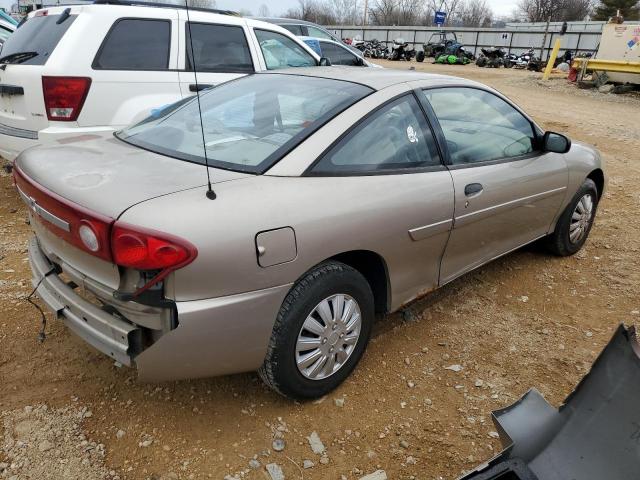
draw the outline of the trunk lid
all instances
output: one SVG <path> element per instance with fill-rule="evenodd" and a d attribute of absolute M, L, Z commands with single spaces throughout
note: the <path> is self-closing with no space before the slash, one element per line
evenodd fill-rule
<path fill-rule="evenodd" d="M 79 206 L 115 220 L 128 208 L 138 203 L 175 192 L 206 185 L 206 166 L 199 164 L 191 163 L 147 151 L 131 146 L 116 138 L 89 140 L 82 136 L 69 143 L 26 150 L 16 161 L 16 165 L 23 174 L 44 188 Z M 209 167 L 213 183 L 243 178 L 251 175 Z"/>

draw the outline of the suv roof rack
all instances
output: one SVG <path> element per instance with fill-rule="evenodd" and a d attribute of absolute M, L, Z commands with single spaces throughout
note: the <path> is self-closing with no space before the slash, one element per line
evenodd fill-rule
<path fill-rule="evenodd" d="M 184 3 L 175 3 L 148 2 L 140 0 L 94 0 L 93 4 L 107 5 L 134 6 L 143 6 L 165 8 L 176 8 L 185 9 L 187 8 Z M 224 10 L 202 7 L 193 7 L 189 6 L 189 10 L 202 11 L 219 14 L 241 17 L 241 15 L 237 12 L 229 10 Z"/>

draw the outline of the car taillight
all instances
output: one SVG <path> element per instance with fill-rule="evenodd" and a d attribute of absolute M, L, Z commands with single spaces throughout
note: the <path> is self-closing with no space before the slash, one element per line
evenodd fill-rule
<path fill-rule="evenodd" d="M 112 261 L 110 245 L 110 229 L 114 220 L 107 216 L 99 214 L 74 203 L 49 190 L 35 182 L 24 174 L 18 166 L 14 165 L 13 173 L 16 186 L 33 212 L 34 219 L 39 222 L 59 237 L 78 248 L 108 262 Z"/>
<path fill-rule="evenodd" d="M 86 77 L 55 77 L 43 76 L 42 79 L 45 107 L 48 119 L 52 121 L 76 121 L 81 111 L 91 84 L 91 79 Z"/>
<path fill-rule="evenodd" d="M 194 260 L 197 254 L 196 248 L 185 240 L 162 233 L 130 226 L 116 222 L 112 230 L 111 239 L 111 245 L 114 262 L 120 266 L 132 268 L 139 270 L 157 270 L 170 269 L 174 270 L 183 266 Z"/>

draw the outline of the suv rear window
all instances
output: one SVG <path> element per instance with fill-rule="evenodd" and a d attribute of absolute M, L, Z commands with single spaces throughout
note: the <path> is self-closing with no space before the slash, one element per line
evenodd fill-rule
<path fill-rule="evenodd" d="M 55 15 L 37 16 L 29 19 L 19 28 L 7 38 L 0 53 L 0 60 L 5 59 L 10 63 L 18 63 L 28 65 L 44 65 L 68 29 L 75 20 L 76 15 L 68 15 L 63 13 L 62 15 Z M 67 19 L 62 19 L 63 15 Z"/>
<path fill-rule="evenodd" d="M 167 70 L 169 66 L 169 59 L 171 36 L 171 22 L 167 20 L 145 19 L 120 19 L 113 26 L 107 35 L 92 65 L 93 69 L 114 70 L 149 70 L 154 71 Z"/>
<path fill-rule="evenodd" d="M 194 23 L 190 23 L 186 29 L 186 67 L 187 71 L 193 71 L 193 61 L 191 49 L 190 33 L 192 37 L 193 52 L 195 56 L 196 71 L 201 72 L 237 72 L 242 73 L 255 72 L 247 40 L 243 28 L 239 26 L 230 26 Z"/>

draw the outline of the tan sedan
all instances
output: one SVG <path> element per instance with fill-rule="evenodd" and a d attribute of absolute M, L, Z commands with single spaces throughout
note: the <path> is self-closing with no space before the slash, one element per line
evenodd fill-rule
<path fill-rule="evenodd" d="M 542 131 L 525 113 L 498 92 L 480 84 L 458 78 L 398 71 L 331 67 L 254 75 L 202 92 L 202 132 L 197 100 L 181 102 L 107 140 L 86 140 L 27 151 L 16 161 L 15 178 L 20 193 L 29 206 L 35 236 L 28 247 L 39 296 L 76 334 L 117 361 L 137 368 L 142 379 L 156 381 L 258 370 L 269 386 L 290 397 L 309 398 L 325 394 L 346 379 L 364 353 L 376 313 L 388 313 L 469 271 L 537 239 L 544 239 L 554 254 L 570 255 L 579 250 L 587 239 L 605 184 L 602 161 L 594 148 L 569 141 L 564 135 Z"/>

